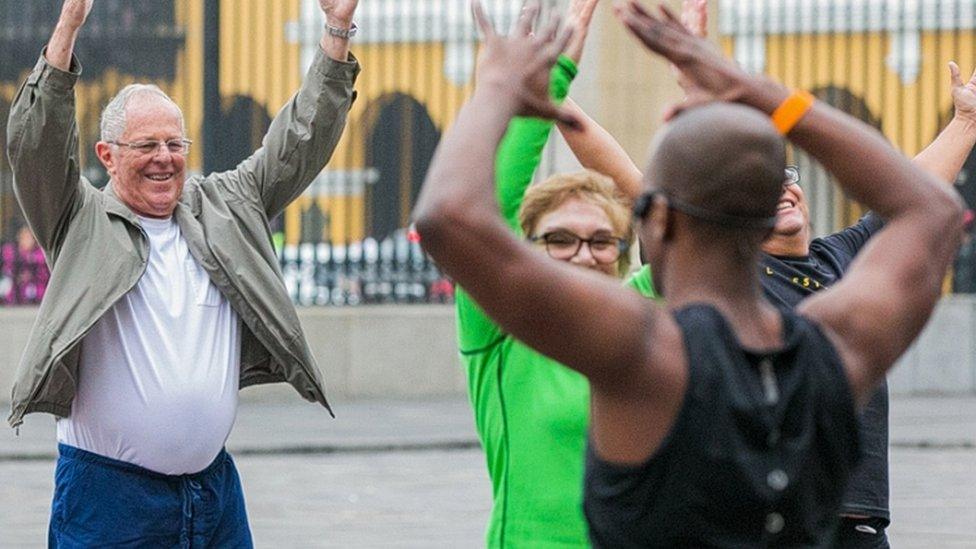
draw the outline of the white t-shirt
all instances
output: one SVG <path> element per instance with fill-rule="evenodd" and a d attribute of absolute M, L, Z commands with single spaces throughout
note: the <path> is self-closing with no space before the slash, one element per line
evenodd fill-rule
<path fill-rule="evenodd" d="M 173 219 L 139 219 L 149 238 L 150 255 L 147 269 L 135 287 L 124 296 L 100 318 L 82 342 L 78 384 L 70 417 L 58 419 L 57 432 L 61 443 L 169 475 L 199 472 L 212 462 L 225 443 L 236 417 L 240 363 L 240 329 L 238 316 L 191 255 L 178 225 Z"/>

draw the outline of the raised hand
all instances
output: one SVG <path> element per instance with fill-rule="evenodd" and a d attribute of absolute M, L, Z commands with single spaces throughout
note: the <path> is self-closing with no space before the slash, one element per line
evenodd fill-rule
<path fill-rule="evenodd" d="M 955 109 L 955 116 L 962 118 L 972 123 L 976 123 L 976 73 L 975 71 L 969 81 L 964 83 L 961 78 L 961 72 L 959 66 L 954 62 L 950 62 L 949 66 L 951 78 L 951 93 Z"/>
<path fill-rule="evenodd" d="M 94 0 L 65 0 L 62 6 L 62 10 L 60 15 L 59 24 L 65 26 L 66 28 L 76 30 L 81 28 L 85 22 L 92 9 Z"/>
<path fill-rule="evenodd" d="M 327 22 L 332 25 L 342 28 L 347 28 L 352 25 L 353 16 L 358 4 L 358 0 L 319 0 L 320 6 L 326 16 Z"/>
<path fill-rule="evenodd" d="M 585 43 L 593 16 L 594 12 L 599 0 L 572 0 L 569 10 L 567 20 L 567 25 L 573 27 L 573 33 L 565 53 L 568 57 L 578 64 L 581 59 Z"/>
<path fill-rule="evenodd" d="M 707 0 L 684 0 L 682 5 L 681 20 L 686 29 L 694 35 L 701 38 L 707 38 L 707 23 L 708 19 Z"/>
<path fill-rule="evenodd" d="M 659 15 L 652 15 L 636 0 L 628 0 L 615 8 L 618 17 L 645 46 L 669 60 L 680 71 L 680 77 L 686 80 L 688 96 L 684 102 L 673 107 L 666 113 L 666 118 L 671 118 L 688 108 L 715 100 L 734 101 L 742 97 L 746 90 L 745 84 L 750 77 L 741 68 L 711 47 L 704 38 L 696 36 L 664 5 L 659 6 Z"/>
<path fill-rule="evenodd" d="M 46 59 L 53 67 L 65 71 L 69 70 L 76 40 L 80 30 L 92 9 L 94 0 L 65 0 L 62 6 L 62 10 L 57 24 L 54 29 L 45 54 Z"/>
<path fill-rule="evenodd" d="M 707 38 L 707 23 L 708 17 L 707 4 L 707 0 L 683 0 L 681 15 L 681 21 L 685 28 L 695 36 L 702 38 Z M 693 85 L 673 63 L 671 66 L 673 72 L 680 87 L 684 90 L 686 94 L 691 94 L 693 90 Z"/>
<path fill-rule="evenodd" d="M 533 33 L 533 26 L 539 14 L 539 5 L 532 1 L 523 9 L 512 35 L 506 36 L 497 34 L 480 1 L 474 0 L 471 5 L 474 17 L 483 37 L 483 47 L 479 57 L 477 73 L 477 88 L 492 88 L 514 101 L 517 115 L 554 119 L 574 127 L 578 125 L 576 118 L 553 103 L 548 94 L 549 75 L 552 68 L 572 37 L 572 29 L 561 25 L 559 17 L 555 16 Z"/>

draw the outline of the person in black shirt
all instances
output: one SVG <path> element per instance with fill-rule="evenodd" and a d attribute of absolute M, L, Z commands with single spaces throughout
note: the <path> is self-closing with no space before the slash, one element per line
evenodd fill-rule
<path fill-rule="evenodd" d="M 940 294 L 941 282 L 962 233 L 962 207 L 958 196 L 892 149 L 874 130 L 830 107 L 764 79 L 748 75 L 700 39 L 691 35 L 665 7 L 654 17 L 633 1 L 618 7 L 618 16 L 643 43 L 672 62 L 697 90 L 659 137 L 635 213 L 658 287 L 668 296 L 666 304 L 651 302 L 611 282 L 551 261 L 510 234 L 494 206 L 493 169 L 497 146 L 513 116 L 542 116 L 577 125 L 576 118 L 547 99 L 548 74 L 570 35 L 551 25 L 531 33 L 537 7 L 526 8 L 511 37 L 497 36 L 477 2 L 475 14 L 485 36 L 474 94 L 440 143 L 416 207 L 416 228 L 431 255 L 509 334 L 590 378 L 591 418 L 585 506 L 594 544 L 601 547 L 822 546 L 831 542 L 844 489 L 860 454 L 856 408 L 865 404 L 890 367 L 920 333 Z M 766 301 L 756 274 L 761 244 L 775 224 L 786 159 L 782 134 L 819 160 L 850 195 L 888 220 L 840 282 L 801 303 L 792 313 Z"/>
<path fill-rule="evenodd" d="M 760 279 L 765 296 L 774 304 L 792 310 L 805 298 L 836 283 L 871 236 L 883 227 L 883 219 L 872 213 L 867 214 L 854 225 L 836 233 L 812 240 L 809 210 L 796 167 L 789 167 L 777 212 L 777 222 L 768 239 L 763 243 L 760 258 Z M 840 510 L 843 519 L 833 544 L 835 548 L 872 548 L 888 546 L 885 530 L 890 522 L 888 468 L 888 394 L 886 381 L 882 383 L 861 413 L 862 459 L 853 477 Z M 967 82 L 962 81 L 959 66 L 950 62 L 951 95 L 955 108 L 954 117 L 936 139 L 912 160 L 915 164 L 950 184 L 955 181 L 976 141 L 976 74 Z M 565 131 L 564 135 L 570 147 L 585 167 L 612 176 L 622 191 L 634 198 L 639 195 L 642 175 L 617 142 L 593 121 L 586 119 L 583 131 Z M 689 31 L 701 37 L 706 37 L 707 5 L 701 0 L 685 0 L 681 19 Z M 578 108 L 574 107 L 575 113 L 585 116 Z M 689 82 L 679 81 L 686 89 Z"/>
<path fill-rule="evenodd" d="M 787 178 L 778 208 L 777 223 L 770 236 L 762 245 L 760 277 L 765 295 L 775 304 L 792 309 L 808 296 L 834 285 L 844 274 L 860 250 L 885 225 L 880 216 L 870 212 L 853 225 L 839 232 L 810 240 L 811 227 L 805 195 L 797 173 L 795 178 Z M 862 459 L 853 477 L 841 507 L 842 521 L 833 544 L 835 548 L 877 548 L 889 547 L 885 530 L 890 521 L 888 467 L 888 385 L 883 381 L 861 413 Z M 950 62 L 951 92 L 956 114 L 935 141 L 914 159 L 915 164 L 928 170 L 948 184 L 953 183 L 976 142 L 976 74 L 967 82 L 963 83 L 957 64 Z"/>

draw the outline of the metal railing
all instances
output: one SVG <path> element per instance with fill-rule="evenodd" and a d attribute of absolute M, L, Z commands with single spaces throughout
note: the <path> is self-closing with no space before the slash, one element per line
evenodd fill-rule
<path fill-rule="evenodd" d="M 347 306 L 368 304 L 443 303 L 453 302 L 453 285 L 438 270 L 416 241 L 402 230 L 380 241 L 370 238 L 347 244 L 334 244 L 327 242 L 284 247 L 281 257 L 283 274 L 288 292 L 294 302 L 300 305 L 330 305 Z"/>

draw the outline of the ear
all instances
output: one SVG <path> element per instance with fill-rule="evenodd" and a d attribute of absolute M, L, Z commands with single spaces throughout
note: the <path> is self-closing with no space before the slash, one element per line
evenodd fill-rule
<path fill-rule="evenodd" d="M 100 141 L 95 144 L 95 150 L 96 154 L 110 176 L 114 178 L 117 164 L 117 160 L 115 152 L 112 145 L 103 141 Z"/>
<path fill-rule="evenodd" d="M 650 218 L 652 226 L 651 230 L 654 235 L 656 241 L 663 242 L 670 240 L 673 234 L 673 226 L 674 218 L 666 197 L 661 195 L 655 197 Z"/>

